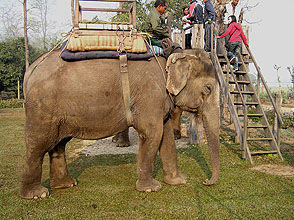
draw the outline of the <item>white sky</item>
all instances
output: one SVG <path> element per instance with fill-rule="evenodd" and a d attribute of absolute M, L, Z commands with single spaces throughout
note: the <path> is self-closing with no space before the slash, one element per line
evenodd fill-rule
<path fill-rule="evenodd" d="M 276 71 L 273 67 L 274 65 L 281 66 L 279 73 L 281 81 L 283 86 L 291 85 L 291 78 L 286 66 L 294 66 L 293 50 L 294 52 L 294 40 L 293 42 L 294 30 L 293 26 L 294 18 L 293 12 L 294 6 L 294 0 L 282 0 L 278 1 L 268 0 L 243 0 L 243 2 L 248 2 L 253 5 L 257 2 L 260 2 L 257 7 L 246 13 L 245 18 L 250 21 L 260 21 L 259 23 L 251 25 L 249 44 L 252 51 L 256 59 L 269 86 L 277 86 L 277 75 Z M 56 4 L 50 6 L 49 11 L 51 19 L 54 20 L 54 24 L 57 29 L 66 32 L 70 30 L 71 18 L 70 0 L 55 0 Z M 0 5 L 1 2 L 6 4 L 10 2 L 15 4 L 15 0 L 0 0 Z M 107 14 L 103 13 L 100 18 L 104 19 L 109 16 Z M 109 3 L 113 5 L 118 3 Z M 256 72 L 252 68 L 252 72 Z M 186 0 L 188 5 L 189 0 Z"/>

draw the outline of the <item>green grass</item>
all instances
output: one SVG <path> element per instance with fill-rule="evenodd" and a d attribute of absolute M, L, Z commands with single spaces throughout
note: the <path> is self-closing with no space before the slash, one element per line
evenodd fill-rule
<path fill-rule="evenodd" d="M 180 171 L 188 177 L 188 183 L 183 186 L 169 186 L 162 182 L 163 176 L 162 166 L 159 157 L 156 161 L 154 177 L 162 183 L 163 187 L 158 193 L 140 193 L 135 190 L 136 174 L 136 155 L 132 154 L 124 155 L 103 155 L 92 157 L 75 154 L 75 151 L 83 146 L 80 140 L 72 140 L 67 148 L 67 160 L 70 174 L 78 180 L 78 186 L 69 189 L 55 190 L 50 189 L 51 197 L 35 200 L 23 200 L 18 197 L 19 184 L 25 149 L 23 134 L 24 120 L 24 109 L 1 109 L 0 114 L 0 219 L 84 219 L 177 219 L 294 219 L 294 179 L 275 176 L 248 169 L 253 166 L 246 160 L 241 159 L 239 145 L 232 143 L 231 137 L 222 134 L 221 139 L 220 157 L 221 161 L 221 175 L 216 185 L 208 187 L 201 184 L 211 173 L 207 146 L 199 146 L 191 145 L 187 148 L 178 150 L 178 162 Z M 282 136 L 288 137 L 281 142 L 285 161 L 281 161 L 277 158 L 268 156 L 254 157 L 255 165 L 264 164 L 286 164 L 294 166 L 293 146 L 294 130 L 283 130 Z M 45 157 L 43 168 L 43 184 L 49 188 L 48 170 L 49 164 L 48 156 Z"/>

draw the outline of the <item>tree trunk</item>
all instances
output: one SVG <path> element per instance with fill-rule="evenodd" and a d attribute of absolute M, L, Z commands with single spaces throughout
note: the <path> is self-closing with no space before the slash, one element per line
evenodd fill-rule
<path fill-rule="evenodd" d="M 28 69 L 29 65 L 29 53 L 28 42 L 27 25 L 27 0 L 24 0 L 23 3 L 24 20 L 24 36 L 25 52 L 25 56 L 26 70 Z"/>
<path fill-rule="evenodd" d="M 71 0 L 71 6 L 72 20 L 72 26 L 74 26 L 75 17 L 74 14 L 75 16 L 74 5 L 74 0 Z"/>

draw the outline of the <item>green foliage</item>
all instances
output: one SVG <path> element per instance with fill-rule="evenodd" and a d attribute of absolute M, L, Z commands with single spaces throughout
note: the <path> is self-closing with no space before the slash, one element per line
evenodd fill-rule
<path fill-rule="evenodd" d="M 7 108 L 22 108 L 24 100 L 19 99 L 15 99 L 1 100 L 0 98 L 0 109 Z"/>
<path fill-rule="evenodd" d="M 25 61 L 24 40 L 23 36 L 15 39 L 10 39 L 0 42 L 0 91 L 13 91 L 17 94 L 17 80 L 20 80 L 20 85 L 22 85 L 23 78 L 25 71 Z M 29 47 L 30 55 L 30 61 L 34 60 L 37 57 L 38 53 L 33 47 Z"/>
<path fill-rule="evenodd" d="M 176 28 L 180 29 L 181 27 L 181 20 L 183 16 L 183 13 L 182 8 L 185 6 L 189 5 L 188 2 L 177 0 L 170 0 L 166 2 L 168 2 L 168 6 L 167 11 L 172 17 L 172 28 Z M 155 0 L 150 1 L 142 0 L 138 0 L 137 3 L 137 9 L 136 13 L 137 21 L 137 29 L 140 31 L 145 31 L 146 27 L 146 19 L 150 11 L 154 6 Z M 129 17 L 127 13 L 117 14 L 117 15 L 112 18 L 112 21 L 119 21 L 128 22 Z M 123 5 L 123 9 L 128 9 L 130 8 L 130 4 L 128 3 L 124 3 Z"/>
<path fill-rule="evenodd" d="M 291 81 L 293 85 L 293 89 L 294 87 L 294 65 L 288 67 L 287 68 L 289 72 L 291 77 Z"/>
<path fill-rule="evenodd" d="M 294 128 L 294 115 L 291 113 L 282 113 L 281 116 L 282 116 L 283 124 L 281 127 L 283 129 L 285 129 Z M 275 117 L 274 110 L 270 110 L 272 111 L 267 111 L 266 114 L 268 120 L 271 125 L 273 124 L 274 118 Z"/>

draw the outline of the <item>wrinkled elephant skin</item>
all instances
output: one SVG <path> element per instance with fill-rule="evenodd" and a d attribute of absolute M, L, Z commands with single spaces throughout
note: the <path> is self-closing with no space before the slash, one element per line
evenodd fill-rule
<path fill-rule="evenodd" d="M 42 164 L 45 153 L 49 152 L 50 160 L 50 184 L 52 188 L 64 188 L 76 186 L 76 181 L 68 174 L 65 152 L 66 143 L 72 138 L 87 139 L 100 139 L 120 133 L 128 128 L 123 100 L 119 64 L 119 60 L 109 59 L 79 61 L 75 62 L 65 62 L 59 58 L 60 51 L 54 51 L 47 56 L 45 54 L 32 64 L 25 75 L 24 87 L 26 114 L 25 135 L 26 153 L 20 188 L 20 196 L 27 199 L 38 198 L 45 198 L 48 194 L 48 189 L 41 185 Z M 180 54 L 175 54 L 170 57 L 167 69 L 167 84 L 155 59 L 148 61 L 128 61 L 130 92 L 130 107 L 133 119 L 133 125 L 139 135 L 139 146 L 137 168 L 138 179 L 136 183 L 136 190 L 148 192 L 157 191 L 161 188 L 161 183 L 152 178 L 155 158 L 159 149 L 165 175 L 163 181 L 171 185 L 186 184 L 186 179 L 178 170 L 175 144 L 172 124 L 172 120 L 166 120 L 173 109 L 173 104 L 166 91 L 167 90 L 172 94 L 178 106 L 184 110 L 195 112 L 200 108 L 205 109 L 213 106 L 216 110 L 212 114 L 216 114 L 218 106 L 215 97 L 218 90 L 215 74 L 209 59 L 204 62 L 195 56 Z M 214 128 L 214 123 L 209 123 L 211 117 L 207 115 L 207 124 L 209 140 L 216 146 L 211 146 L 212 164 L 213 175 L 209 183 L 215 183 L 219 172 L 218 145 L 218 134 Z M 166 62 L 164 58 L 159 58 L 161 64 L 164 68 Z"/>

